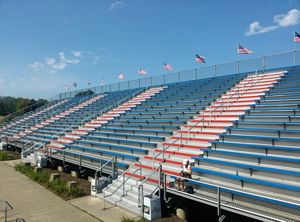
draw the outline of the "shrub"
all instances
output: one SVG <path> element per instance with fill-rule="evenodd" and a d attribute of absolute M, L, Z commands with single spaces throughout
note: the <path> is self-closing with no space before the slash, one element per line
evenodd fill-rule
<path fill-rule="evenodd" d="M 61 196 L 66 196 L 77 197 L 81 195 L 82 194 L 81 189 L 77 187 L 73 187 L 70 189 L 67 188 L 67 181 L 65 181 L 61 179 L 57 179 L 50 182 L 49 180 L 50 176 L 49 172 L 40 171 L 38 172 L 34 172 L 34 169 L 30 166 L 26 166 L 23 164 L 17 164 L 15 167 L 16 171 L 18 171 L 30 178 L 30 179 L 39 183 L 45 187 Z"/>
<path fill-rule="evenodd" d="M 134 219 L 133 217 L 133 219 L 123 216 L 121 222 L 145 222 L 149 221 L 143 218 L 138 218 Z"/>
<path fill-rule="evenodd" d="M 9 159 L 7 152 L 3 151 L 0 151 L 0 161 L 5 161 Z"/>

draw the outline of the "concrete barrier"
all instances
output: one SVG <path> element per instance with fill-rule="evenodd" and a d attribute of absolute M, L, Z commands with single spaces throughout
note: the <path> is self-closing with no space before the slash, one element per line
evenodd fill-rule
<path fill-rule="evenodd" d="M 62 166 L 58 166 L 58 171 L 60 172 L 64 172 L 64 168 Z"/>
<path fill-rule="evenodd" d="M 42 168 L 40 167 L 34 167 L 34 171 L 35 173 L 39 173 L 42 172 Z"/>
<path fill-rule="evenodd" d="M 77 187 L 77 184 L 79 184 L 75 181 L 70 181 L 68 182 L 67 183 L 67 189 L 70 190 L 72 188 Z"/>
<path fill-rule="evenodd" d="M 76 171 L 71 171 L 72 178 L 73 177 L 78 178 L 78 172 Z"/>
<path fill-rule="evenodd" d="M 60 178 L 60 175 L 57 173 L 51 173 L 49 180 L 49 182 L 53 182 L 52 181 Z"/>

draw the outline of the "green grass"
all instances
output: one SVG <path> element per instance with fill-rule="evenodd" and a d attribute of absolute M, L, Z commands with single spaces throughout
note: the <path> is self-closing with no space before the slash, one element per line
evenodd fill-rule
<path fill-rule="evenodd" d="M 16 153 L 11 151 L 7 151 L 3 150 L 4 151 L 0 151 L 0 161 L 6 161 L 10 160 L 19 159 L 18 155 L 20 155 Z"/>
<path fill-rule="evenodd" d="M 120 221 L 123 222 L 146 222 L 149 221 L 143 218 L 139 218 L 133 219 L 123 216 L 122 220 Z"/>
<path fill-rule="evenodd" d="M 7 152 L 3 151 L 0 151 L 0 161 L 4 161 L 9 160 L 9 156 L 8 156 Z"/>
<path fill-rule="evenodd" d="M 49 180 L 50 176 L 50 174 L 46 172 L 41 171 L 37 172 L 34 172 L 34 169 L 30 166 L 26 166 L 23 164 L 17 164 L 15 167 L 16 170 L 22 173 L 28 177 L 32 180 L 37 182 L 60 196 L 63 196 L 78 197 L 82 194 L 81 190 L 77 187 L 73 187 L 69 189 L 67 187 L 67 181 L 66 181 L 59 179 L 54 180 L 50 182 Z"/>

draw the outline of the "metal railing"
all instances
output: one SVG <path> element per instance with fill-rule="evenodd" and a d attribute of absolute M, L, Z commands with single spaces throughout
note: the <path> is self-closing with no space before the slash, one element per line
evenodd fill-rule
<path fill-rule="evenodd" d="M 111 175 L 112 179 L 114 179 L 116 175 L 116 168 L 117 158 L 118 157 L 114 156 L 108 160 L 106 160 L 106 163 L 102 165 L 102 161 L 101 160 L 101 165 L 95 172 L 95 177 L 96 183 L 100 175 L 100 177 L 102 177 L 103 171 L 104 168 L 108 166 L 109 163 L 111 163 L 111 173 L 112 171 Z M 98 177 L 98 172 L 99 174 L 99 175 Z"/>
<path fill-rule="evenodd" d="M 135 163 L 133 164 L 119 176 L 116 180 L 116 181 L 122 178 L 122 183 L 110 193 L 106 195 L 105 194 L 105 189 L 103 189 L 103 209 L 106 209 L 106 198 L 113 195 L 114 194 L 122 187 L 122 195 L 124 196 L 126 195 L 125 186 L 127 181 L 131 178 L 132 178 L 135 173 L 140 172 L 140 178 L 142 174 L 142 170 L 141 163 L 139 162 L 137 163 L 140 163 L 140 167 L 139 168 L 134 170 L 130 175 L 129 174 L 125 180 L 126 173 L 127 175 L 129 172 L 129 170 L 133 169 L 135 167 Z"/>
<path fill-rule="evenodd" d="M 3 211 L 4 213 L 4 222 L 7 222 L 8 220 L 8 210 L 12 210 L 13 208 L 9 203 L 8 201 L 2 200 L 0 198 L 0 205 L 1 209 L 0 207 L 0 212 Z"/>
<path fill-rule="evenodd" d="M 158 188 L 159 192 L 159 197 L 160 195 L 161 180 L 162 170 L 162 166 L 160 163 L 159 166 L 154 169 L 148 176 L 143 179 L 143 181 L 139 182 L 138 185 L 138 207 L 140 207 L 141 212 L 140 212 L 142 217 L 143 217 L 144 209 L 143 204 L 144 206 L 144 183 L 146 183 L 157 171 L 158 173 L 158 184 L 154 190 L 153 192 L 152 190 L 151 196 Z"/>
<path fill-rule="evenodd" d="M 255 212 L 255 210 L 248 210 L 242 207 L 243 205 L 240 207 L 230 204 L 230 200 L 232 203 L 238 197 L 242 197 L 258 200 L 270 204 L 281 205 L 293 210 L 293 212 L 297 212 L 300 208 L 300 202 L 293 202 L 282 199 L 267 196 L 226 187 L 224 186 L 220 186 L 215 184 L 192 179 L 171 174 L 162 172 L 162 176 L 163 180 L 162 185 L 164 202 L 168 202 L 167 193 L 168 190 L 173 192 L 179 194 L 183 193 L 187 198 L 192 197 L 192 199 L 206 204 L 211 204 L 217 207 L 217 214 L 220 219 L 225 216 L 221 214 L 221 209 L 230 210 L 244 214 L 245 213 L 251 216 L 262 219 L 269 220 L 277 222 L 283 222 L 287 220 L 276 217 L 270 215 L 270 212 L 266 212 L 266 214 L 259 212 Z M 216 191 L 215 197 L 210 198 L 199 195 L 196 195 L 199 193 L 192 194 L 177 190 L 179 189 L 166 186 L 167 184 L 167 178 L 180 179 L 186 181 L 185 183 L 190 183 L 192 186 L 199 187 L 209 188 Z M 228 194 L 231 196 L 229 201 Z M 224 196 L 221 195 L 223 192 Z M 283 217 L 285 215 L 280 215 Z"/>
<path fill-rule="evenodd" d="M 264 72 L 265 70 L 269 70 L 284 67 L 294 67 L 300 65 L 300 50 L 294 50 L 292 51 L 282 52 L 275 54 L 252 58 L 249 59 L 215 65 L 206 66 L 201 68 L 198 68 L 160 75 L 153 76 L 144 78 L 115 83 L 111 84 L 73 91 L 63 92 L 51 98 L 55 99 L 70 98 L 74 96 L 78 93 L 89 89 L 96 93 L 100 93 L 117 91 L 145 87 L 156 86 L 163 85 L 171 83 L 187 81 L 228 75 L 233 74 L 247 73 L 256 70 Z"/>

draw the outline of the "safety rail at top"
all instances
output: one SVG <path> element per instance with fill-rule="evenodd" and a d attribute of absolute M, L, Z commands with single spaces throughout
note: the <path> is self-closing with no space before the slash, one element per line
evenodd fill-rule
<path fill-rule="evenodd" d="M 215 65 L 206 66 L 198 68 L 171 73 L 132 80 L 109 84 L 101 86 L 91 87 L 92 88 L 63 92 L 51 98 L 52 99 L 57 99 L 70 98 L 76 95 L 77 93 L 88 90 L 91 90 L 95 93 L 100 93 L 109 92 L 132 89 L 137 88 L 157 86 L 162 85 L 179 82 L 209 78 L 223 76 L 233 74 L 246 74 L 255 71 L 261 72 L 275 70 L 273 69 L 283 68 L 291 72 L 296 66 L 300 66 L 300 50 L 292 50 L 294 51 L 282 52 L 275 54 L 257 57 L 244 60 L 240 60 L 232 62 Z"/>

